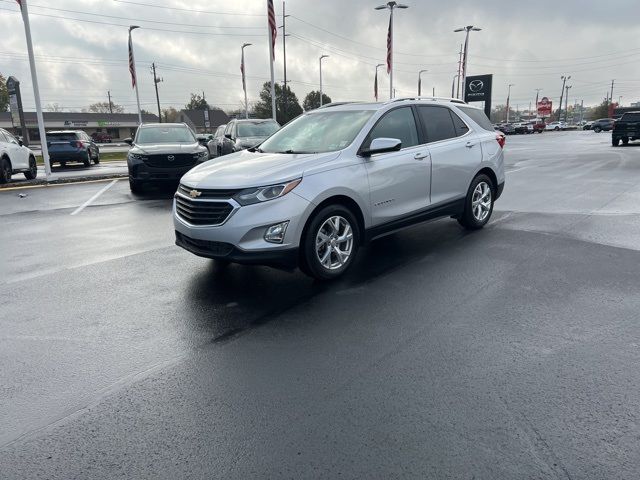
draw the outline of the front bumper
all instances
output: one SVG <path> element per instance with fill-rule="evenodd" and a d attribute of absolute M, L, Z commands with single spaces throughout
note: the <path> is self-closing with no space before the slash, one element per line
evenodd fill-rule
<path fill-rule="evenodd" d="M 174 167 L 155 167 L 148 165 L 143 160 L 133 160 L 129 157 L 127 161 L 129 176 L 130 179 L 136 182 L 179 182 L 181 177 L 198 164 L 194 162 L 192 165 Z"/>
<path fill-rule="evenodd" d="M 292 192 L 283 197 L 262 203 L 241 207 L 234 199 L 223 200 L 232 205 L 233 210 L 220 225 L 193 225 L 176 212 L 176 201 L 174 200 L 173 210 L 174 226 L 176 233 L 176 244 L 197 255 L 209 258 L 219 258 L 238 263 L 271 265 L 292 267 L 296 265 L 298 248 L 305 222 L 314 207 L 313 204 Z M 285 221 L 289 222 L 282 244 L 266 242 L 264 235 L 268 227 Z"/>

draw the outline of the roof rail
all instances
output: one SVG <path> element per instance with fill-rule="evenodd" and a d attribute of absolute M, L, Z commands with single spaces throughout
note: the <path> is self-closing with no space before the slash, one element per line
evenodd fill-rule
<path fill-rule="evenodd" d="M 385 104 L 403 101 L 423 100 L 427 100 L 438 101 L 436 100 L 444 101 L 448 101 L 452 103 L 465 104 L 467 103 L 457 98 L 446 97 L 422 96 L 416 96 L 412 97 L 406 97 L 396 98 L 386 101 Z"/>
<path fill-rule="evenodd" d="M 319 107 L 320 109 L 329 108 L 331 107 L 343 105 L 356 103 L 360 103 L 362 102 L 354 101 L 344 101 L 342 102 L 332 102 L 328 104 L 325 104 Z"/>

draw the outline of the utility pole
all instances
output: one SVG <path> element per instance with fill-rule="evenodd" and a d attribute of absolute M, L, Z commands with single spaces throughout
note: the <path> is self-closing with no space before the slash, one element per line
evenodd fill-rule
<path fill-rule="evenodd" d="M 584 101 L 582 98 L 581 102 L 580 111 L 580 123 L 582 123 L 584 119 Z"/>
<path fill-rule="evenodd" d="M 435 87 L 433 87 L 432 92 L 432 96 L 435 97 Z"/>
<path fill-rule="evenodd" d="M 461 75 L 462 63 L 463 47 L 462 43 L 460 44 L 459 59 L 458 65 L 457 84 L 456 93 L 455 98 L 459 99 L 460 97 L 460 89 Z M 453 93 L 452 96 L 453 98 Z"/>
<path fill-rule="evenodd" d="M 562 104 L 565 88 L 566 81 L 572 77 L 570 76 L 561 76 L 562 81 L 563 81 L 560 99 L 558 111 L 558 123 L 561 119 L 561 116 Z"/>
<path fill-rule="evenodd" d="M 470 31 L 481 31 L 481 28 L 471 25 L 454 30 L 454 32 L 460 32 L 465 31 L 466 35 L 464 45 L 464 52 L 462 68 L 462 90 L 463 88 L 462 96 L 463 96 L 462 100 L 465 100 L 465 94 L 467 71 L 468 55 L 469 39 L 469 35 Z"/>
<path fill-rule="evenodd" d="M 153 78 L 155 89 L 157 104 L 158 111 L 159 123 L 162 123 L 162 118 L 160 105 L 158 87 L 158 83 L 162 82 L 163 80 L 162 78 L 158 78 L 156 74 L 156 69 L 155 62 L 153 62 L 152 65 Z M 204 93 L 203 91 L 203 95 L 204 97 Z"/>
<path fill-rule="evenodd" d="M 508 93 L 506 105 L 506 123 L 510 122 L 509 121 L 510 100 L 510 91 L 512 86 L 514 86 L 514 84 L 509 84 L 508 87 Z"/>
<path fill-rule="evenodd" d="M 108 91 L 108 100 L 110 113 L 113 114 L 113 111 L 111 98 L 110 91 Z"/>
<path fill-rule="evenodd" d="M 567 123 L 568 119 L 568 101 L 569 89 L 573 87 L 569 85 L 568 85 L 564 88 L 566 89 L 565 108 L 565 123 Z"/>
<path fill-rule="evenodd" d="M 614 85 L 615 79 L 612 79 L 611 84 L 611 89 L 609 97 L 609 102 L 607 116 L 611 117 L 613 113 L 613 97 Z"/>
<path fill-rule="evenodd" d="M 536 112 L 536 119 L 538 114 L 538 109 L 539 93 L 542 89 L 535 89 L 536 91 L 536 98 L 535 102 Z"/>

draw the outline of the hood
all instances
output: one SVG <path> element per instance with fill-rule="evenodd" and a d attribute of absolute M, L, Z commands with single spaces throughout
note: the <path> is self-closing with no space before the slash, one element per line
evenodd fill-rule
<path fill-rule="evenodd" d="M 135 154 L 168 154 L 191 153 L 196 153 L 207 148 L 197 143 L 188 144 L 180 143 L 175 143 L 173 144 L 146 144 L 140 145 L 136 144 L 128 151 Z"/>
<path fill-rule="evenodd" d="M 339 157 L 340 151 L 316 154 L 287 154 L 251 152 L 244 150 L 239 152 L 206 162 L 194 168 L 182 177 L 181 182 L 191 187 L 197 188 L 216 189 L 221 188 L 236 189 L 253 187 L 273 184 L 301 177 L 307 168 L 331 161 Z"/>

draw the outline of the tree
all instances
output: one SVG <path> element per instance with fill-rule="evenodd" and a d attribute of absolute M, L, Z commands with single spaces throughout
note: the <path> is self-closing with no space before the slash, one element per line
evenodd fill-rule
<path fill-rule="evenodd" d="M 305 98 L 303 102 L 303 107 L 305 111 L 311 110 L 320 107 L 320 91 L 315 90 L 308 93 Z M 323 106 L 332 102 L 330 97 L 323 93 L 322 96 L 322 100 Z"/>
<path fill-rule="evenodd" d="M 609 103 L 604 100 L 601 104 L 594 107 L 591 107 L 588 113 L 588 117 L 593 120 L 601 118 L 607 118 L 609 115 Z"/>
<path fill-rule="evenodd" d="M 7 112 L 9 105 L 9 99 L 8 92 L 6 84 L 6 80 L 4 76 L 0 73 L 0 112 Z"/>
<path fill-rule="evenodd" d="M 45 106 L 45 110 L 46 110 L 50 112 L 61 112 L 65 109 L 60 104 L 56 103 L 50 103 Z"/>
<path fill-rule="evenodd" d="M 95 113 L 110 113 L 112 108 L 113 113 L 124 113 L 124 107 L 115 103 L 111 102 L 111 109 L 108 101 L 104 102 L 99 102 L 89 105 L 88 112 Z"/>
<path fill-rule="evenodd" d="M 490 119 L 492 123 L 500 123 L 506 121 L 506 105 L 496 105 L 491 111 Z M 509 111 L 509 117 L 510 121 L 515 121 L 516 117 L 516 113 L 510 106 Z"/>
<path fill-rule="evenodd" d="M 169 107 L 167 108 L 162 110 L 162 114 L 163 116 L 164 122 L 169 123 L 173 123 L 178 121 L 179 116 L 179 112 L 173 107 Z"/>
<path fill-rule="evenodd" d="M 302 108 L 296 95 L 288 86 L 285 88 L 276 83 L 275 85 L 276 103 L 276 119 L 279 124 L 283 125 L 289 121 L 302 113 Z M 270 88 L 271 82 L 265 82 L 259 95 L 260 101 L 255 104 L 254 109 L 255 116 L 258 118 L 271 118 L 272 114 L 271 93 Z"/>
<path fill-rule="evenodd" d="M 210 108 L 203 95 L 195 93 L 190 94 L 191 97 L 189 102 L 185 105 L 185 109 L 190 110 L 209 110 Z"/>

